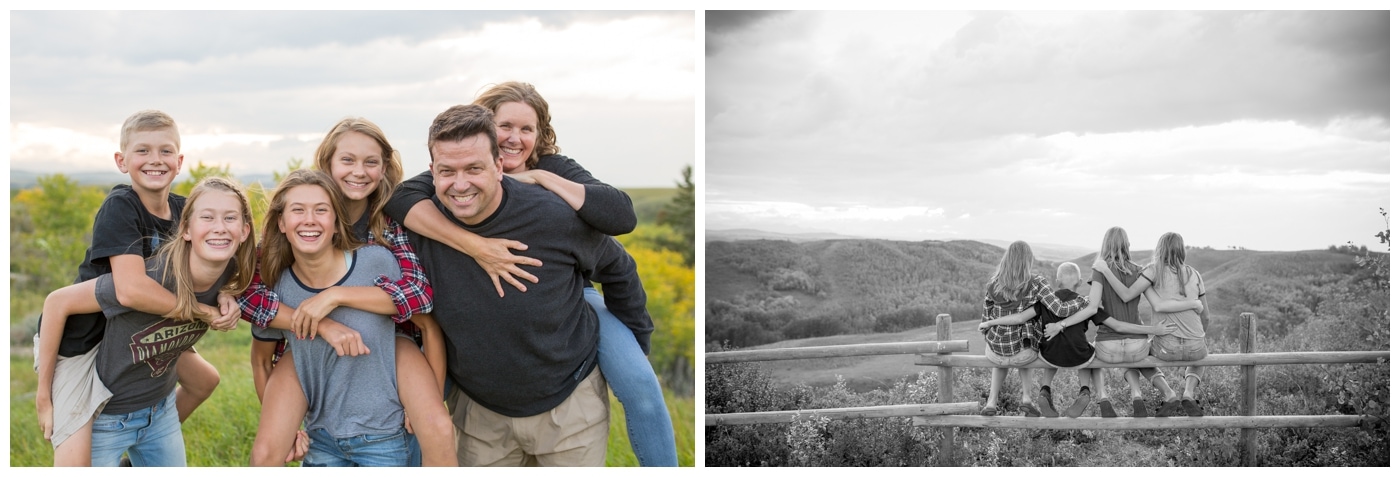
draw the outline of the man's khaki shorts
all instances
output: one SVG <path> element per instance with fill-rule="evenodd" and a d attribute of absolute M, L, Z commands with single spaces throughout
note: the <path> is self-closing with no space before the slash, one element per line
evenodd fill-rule
<path fill-rule="evenodd" d="M 455 385 L 446 400 L 458 433 L 457 455 L 460 466 L 605 466 L 609 427 L 609 406 L 607 384 L 596 367 L 576 388 L 570 396 L 553 409 L 534 416 L 515 418 L 500 415 L 473 401 Z"/>

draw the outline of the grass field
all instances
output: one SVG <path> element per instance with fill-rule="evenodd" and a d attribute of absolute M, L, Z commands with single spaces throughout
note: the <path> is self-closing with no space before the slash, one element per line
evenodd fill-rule
<path fill-rule="evenodd" d="M 197 346 L 201 354 L 220 370 L 221 383 L 215 393 L 183 425 L 189 466 L 243 466 L 247 464 L 250 449 L 256 430 L 259 407 L 253 388 L 248 360 L 249 339 L 247 323 L 241 323 L 238 330 L 231 332 L 209 332 Z M 49 466 L 52 462 L 52 447 L 41 437 L 35 416 L 34 397 L 36 376 L 32 369 L 33 361 L 30 355 L 12 353 L 10 359 L 10 466 Z M 694 397 L 677 397 L 667 390 L 668 406 L 671 411 L 681 466 L 694 466 Z M 607 460 L 608 466 L 636 466 L 637 462 L 628 443 L 622 407 L 614 398 L 612 402 L 611 432 Z"/>

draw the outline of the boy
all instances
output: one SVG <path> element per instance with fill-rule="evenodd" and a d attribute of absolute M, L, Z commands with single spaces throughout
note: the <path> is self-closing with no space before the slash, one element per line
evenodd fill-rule
<path fill-rule="evenodd" d="M 1100 416 L 1104 418 L 1118 417 L 1109 402 L 1103 378 L 1103 368 L 1086 369 L 1094 359 L 1096 347 L 1086 338 L 1087 324 L 1086 319 L 1091 320 L 1097 326 L 1106 326 L 1119 332 L 1160 335 L 1169 333 L 1175 328 L 1171 325 L 1142 326 L 1122 322 L 1111 317 L 1099 307 L 1101 288 L 1093 288 L 1088 298 L 1090 306 L 1063 320 L 1038 303 L 1037 308 L 1045 328 L 1045 341 L 1041 346 L 1041 358 L 1053 366 L 1042 373 L 1041 388 L 1037 402 L 1044 417 L 1059 417 L 1058 412 L 1054 408 L 1050 384 L 1060 368 L 1078 371 L 1080 389 L 1075 401 L 1064 413 L 1065 417 L 1076 418 L 1081 416 L 1091 399 L 1090 381 L 1098 389 Z M 1056 278 L 1058 289 L 1055 293 L 1060 300 L 1071 300 L 1079 296 L 1074 290 L 1082 284 L 1080 269 L 1075 263 L 1065 262 L 1058 267 Z"/>
<path fill-rule="evenodd" d="M 184 158 L 179 151 L 180 139 L 174 120 L 163 112 L 145 109 L 130 116 L 122 126 L 119 152 L 113 154 L 117 168 L 131 177 L 131 185 L 119 184 L 112 189 L 95 216 L 91 242 L 74 284 L 111 272 L 118 300 L 123 306 L 164 316 L 174 310 L 177 298 L 145 273 L 145 262 L 176 229 L 186 198 L 169 192 Z M 40 377 L 35 398 L 41 426 L 55 447 L 55 465 L 90 465 L 92 416 L 71 415 L 79 400 L 104 400 L 110 395 L 93 376 L 97 345 L 102 341 L 106 318 L 100 313 L 68 316 L 60 338 L 45 340 L 57 344 L 56 349 L 42 349 L 39 335 L 35 336 L 35 368 Z M 178 362 L 176 370 L 179 380 L 176 406 L 181 423 L 212 393 L 219 380 L 218 371 L 191 349 Z M 239 311 L 232 297 L 220 296 L 220 310 L 202 304 L 199 318 L 217 329 L 231 329 L 236 323 Z M 41 353 L 58 356 L 55 366 L 41 366 Z M 60 448 L 70 437 L 78 437 Z"/>

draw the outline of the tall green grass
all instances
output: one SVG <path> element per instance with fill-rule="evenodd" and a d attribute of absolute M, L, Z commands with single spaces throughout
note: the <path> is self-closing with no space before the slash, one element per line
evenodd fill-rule
<path fill-rule="evenodd" d="M 252 384 L 249 362 L 249 337 L 247 325 L 243 322 L 238 330 L 231 332 L 210 332 L 196 345 L 199 352 L 220 370 L 221 383 L 213 395 L 182 426 L 187 449 L 188 464 L 192 466 L 247 466 L 260 408 Z M 52 462 L 52 447 L 41 435 L 35 414 L 34 397 L 36 382 L 32 357 L 11 355 L 10 362 L 10 466 L 50 466 Z M 679 397 L 666 390 L 667 402 L 671 412 L 681 465 L 694 466 L 694 399 Z M 612 402 L 611 431 L 607 460 L 608 466 L 636 466 L 637 462 L 627 441 L 624 418 L 621 406 L 614 398 Z"/>

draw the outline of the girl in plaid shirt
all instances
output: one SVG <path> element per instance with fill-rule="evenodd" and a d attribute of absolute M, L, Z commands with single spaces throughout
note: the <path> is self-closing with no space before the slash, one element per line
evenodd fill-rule
<path fill-rule="evenodd" d="M 345 118 L 330 130 L 316 151 L 315 169 L 328 173 L 340 187 L 348 217 L 358 218 L 352 226 L 357 240 L 381 245 L 391 250 L 400 265 L 401 277 L 380 276 L 376 281 L 378 288 L 389 295 L 398 311 L 393 317 L 400 333 L 394 348 L 398 389 L 408 420 L 408 427 L 422 447 L 421 457 L 415 452 L 410 463 L 431 466 L 457 466 L 452 424 L 441 399 L 446 369 L 445 347 L 440 329 L 428 313 L 432 311 L 432 290 L 402 227 L 381 212 L 395 185 L 402 181 L 403 170 L 399 157 L 378 125 L 362 118 Z M 285 343 L 254 340 L 252 356 L 255 386 L 266 410 L 279 418 L 267 420 L 273 425 L 293 428 L 307 409 L 305 396 L 296 377 L 292 355 L 280 360 Z M 279 306 L 277 296 L 257 279 L 240 300 L 245 317 L 258 326 L 264 326 L 276 316 L 287 314 L 299 336 L 314 340 L 321 325 L 336 326 L 318 321 L 339 304 L 331 292 L 353 291 L 336 286 L 294 308 Z M 305 448 L 305 433 L 275 431 L 260 428 L 254 443 L 252 462 L 256 465 L 280 465 L 293 459 Z M 356 348 L 364 348 L 353 335 L 345 354 L 356 355 Z M 422 341 L 421 351 L 415 339 Z"/>
<path fill-rule="evenodd" d="M 1034 305 L 1038 302 L 1043 303 L 1054 315 L 1065 317 L 1072 315 L 1089 304 L 1083 296 L 1065 302 L 1056 297 L 1046 279 L 1032 271 L 1035 260 L 1029 245 L 1022 240 L 1010 244 L 987 285 L 983 316 L 978 328 L 986 340 L 985 355 L 995 366 L 987 403 L 980 412 L 984 415 L 994 415 L 997 411 L 996 402 L 1009 367 L 1016 367 L 1021 378 L 1022 392 L 1020 410 L 1028 417 L 1039 417 L 1040 413 L 1032 404 L 1032 387 L 1031 369 L 1024 367 L 1039 359 L 1039 346 L 1043 333 Z"/>

